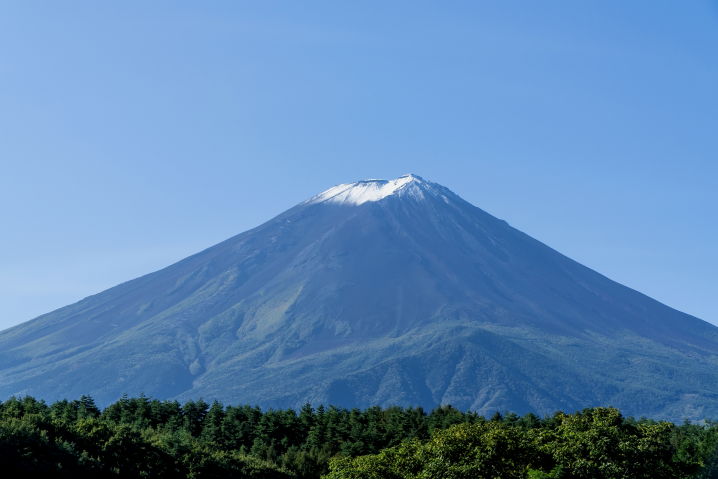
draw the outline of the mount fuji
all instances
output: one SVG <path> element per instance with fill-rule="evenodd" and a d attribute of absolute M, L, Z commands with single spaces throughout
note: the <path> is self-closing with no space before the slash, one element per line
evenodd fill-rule
<path fill-rule="evenodd" d="M 0 333 L 0 397 L 29 394 L 49 400 L 92 394 L 100 405 L 116 400 L 123 394 L 257 404 L 266 407 L 298 407 L 307 402 L 353 407 L 400 405 L 433 407 L 444 403 L 486 414 L 497 410 L 545 414 L 603 405 L 617 406 L 628 414 L 680 420 L 718 417 L 718 327 L 673 309 L 585 267 L 474 206 L 442 186 L 411 174 L 392 180 L 366 180 L 330 188 L 265 223 L 163 269 L 125 283 Z"/>

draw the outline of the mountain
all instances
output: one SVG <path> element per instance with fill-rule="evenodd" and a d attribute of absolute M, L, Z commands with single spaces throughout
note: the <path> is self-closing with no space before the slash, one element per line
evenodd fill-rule
<path fill-rule="evenodd" d="M 336 186 L 294 207 L 263 224 L 161 270 L 133 280 L 0 333 L 0 396 L 29 394 L 51 400 L 91 393 L 101 405 L 127 394 L 182 399 L 201 398 L 274 407 L 297 407 L 306 402 L 362 407 L 393 404 L 432 407 L 443 403 L 488 414 L 496 410 L 545 413 L 601 405 L 613 405 L 630 414 L 672 419 L 718 417 L 718 327 L 675 310 L 584 267 L 467 202 L 444 187 L 410 174 L 391 181 L 370 180 Z"/>

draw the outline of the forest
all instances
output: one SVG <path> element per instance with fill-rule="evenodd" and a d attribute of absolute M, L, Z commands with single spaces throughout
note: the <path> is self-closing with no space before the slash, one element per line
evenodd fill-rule
<path fill-rule="evenodd" d="M 264 410 L 250 406 L 226 406 L 221 403 L 162 401 L 141 396 L 136 398 L 123 397 L 101 411 L 90 396 L 48 403 L 26 396 L 0 402 L 0 469 L 5 477 L 102 478 L 200 478 L 392 479 L 547 478 L 607 479 L 718 478 L 718 422 L 680 424 L 625 417 L 615 408 L 593 408 L 573 413 L 558 412 L 543 419 L 535 415 L 498 414 L 488 418 L 446 406 L 427 412 L 420 408 L 374 407 L 364 410 L 306 405 L 299 410 Z"/>

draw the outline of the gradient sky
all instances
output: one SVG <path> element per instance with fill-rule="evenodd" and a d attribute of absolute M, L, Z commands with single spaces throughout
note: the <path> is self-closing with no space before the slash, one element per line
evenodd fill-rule
<path fill-rule="evenodd" d="M 333 184 L 368 178 L 392 178 L 410 171 L 449 187 L 464 198 L 589 267 L 680 310 L 718 324 L 718 2 L 706 0 L 472 1 L 322 1 L 166 1 L 66 2 L 0 1 L 0 328 L 13 325 L 168 264 L 258 224 Z"/>

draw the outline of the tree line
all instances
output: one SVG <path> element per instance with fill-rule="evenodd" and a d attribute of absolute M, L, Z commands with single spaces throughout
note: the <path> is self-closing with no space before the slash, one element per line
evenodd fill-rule
<path fill-rule="evenodd" d="M 495 414 L 491 419 L 445 406 L 427 412 L 420 408 L 374 407 L 363 410 L 306 405 L 299 410 L 265 410 L 250 406 L 225 406 L 220 403 L 162 401 L 141 396 L 136 398 L 123 397 L 101 411 L 90 396 L 48 404 L 28 396 L 0 402 L 0 469 L 6 477 L 41 476 L 63 478 L 152 478 L 375 479 L 564 478 L 572 479 L 675 478 L 718 479 L 718 423 L 680 424 L 624 417 L 614 408 L 593 408 L 570 414 L 558 413 L 543 419 L 535 415 Z"/>

